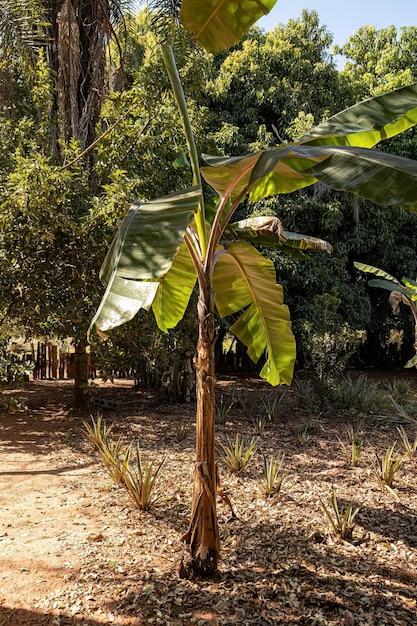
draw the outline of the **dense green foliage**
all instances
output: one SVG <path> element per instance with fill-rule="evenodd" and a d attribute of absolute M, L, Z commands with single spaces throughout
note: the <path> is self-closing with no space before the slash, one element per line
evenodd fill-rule
<path fill-rule="evenodd" d="M 92 152 L 69 167 L 63 167 L 82 153 L 79 141 L 69 141 L 58 159 L 52 141 L 54 119 L 51 115 L 56 88 L 50 79 L 44 56 L 38 51 L 35 70 L 24 52 L 7 57 L 0 69 L 2 103 L 0 133 L 3 148 L 0 157 L 0 314 L 6 321 L 19 323 L 28 336 L 83 336 L 100 298 L 98 272 L 112 234 L 133 198 L 150 199 L 191 183 L 191 171 L 185 155 L 181 126 L 155 40 L 142 14 L 131 31 L 119 36 L 125 52 L 125 89 L 120 91 L 115 71 L 113 86 L 102 105 L 95 136 L 105 134 Z M 326 117 L 364 97 L 379 93 L 417 80 L 417 31 L 415 27 L 381 29 L 364 26 L 340 49 L 348 60 L 343 71 L 338 71 L 331 53 L 332 37 L 315 12 L 303 12 L 301 16 L 267 34 L 255 27 L 233 48 L 213 56 L 203 52 L 190 53 L 185 37 L 177 39 L 177 58 L 199 150 L 231 155 L 279 143 L 274 127 L 283 139 L 295 139 Z M 320 300 L 335 297 L 339 305 L 333 315 L 342 328 L 348 323 L 350 331 L 367 330 L 369 340 L 357 352 L 360 363 L 399 365 L 407 360 L 406 348 L 415 329 L 407 309 L 394 318 L 384 296 L 368 289 L 365 279 L 353 268 L 355 259 L 378 266 L 395 275 L 417 275 L 414 235 L 417 217 L 396 208 L 384 209 L 318 184 L 314 188 L 244 206 L 239 216 L 277 214 L 286 229 L 307 233 L 329 240 L 334 246 L 333 257 L 316 253 L 302 263 L 276 252 L 270 252 L 292 314 L 293 326 L 298 342 L 299 366 L 305 364 Z M 388 141 L 384 149 L 413 158 L 417 157 L 416 131 Z M 178 335 L 163 339 L 150 318 L 146 335 L 158 346 L 166 345 L 165 360 L 178 343 Z M 134 331 L 116 331 L 115 345 L 126 345 L 123 335 Z M 137 350 L 153 351 L 135 338 Z"/>

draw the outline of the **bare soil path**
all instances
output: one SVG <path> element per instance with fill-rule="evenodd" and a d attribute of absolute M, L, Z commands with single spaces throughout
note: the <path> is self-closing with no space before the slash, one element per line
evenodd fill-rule
<path fill-rule="evenodd" d="M 108 425 L 116 418 L 115 431 L 127 442 L 138 438 L 145 458 L 169 456 L 159 482 L 160 500 L 150 512 L 138 512 L 123 489 L 112 483 L 82 432 L 82 424 L 95 409 L 80 414 L 71 409 L 71 382 L 34 381 L 13 392 L 26 399 L 27 409 L 11 414 L 0 413 L 0 626 L 94 626 L 113 623 L 117 626 L 162 624 L 167 626 L 204 625 L 367 625 L 417 625 L 417 462 L 406 462 L 395 485 L 396 498 L 378 486 L 370 468 L 375 449 L 382 453 L 398 436 L 395 427 L 370 419 L 364 423 L 365 448 L 358 468 L 346 465 L 337 436 L 344 439 L 347 418 L 318 416 L 302 436 L 306 418 L 293 412 L 290 399 L 278 421 L 271 423 L 257 439 L 257 453 L 246 473 L 240 477 L 229 475 L 221 463 L 223 482 L 238 515 L 232 520 L 228 508 L 219 502 L 222 549 L 221 573 L 217 581 L 181 580 L 176 573 L 184 550 L 179 540 L 187 526 L 191 498 L 194 442 L 193 406 L 166 404 L 161 394 L 134 390 L 130 381 L 100 385 L 99 394 L 117 404 L 117 409 L 103 414 Z M 234 381 L 233 386 L 244 390 L 248 409 L 238 407 L 216 431 L 223 442 L 241 432 L 248 444 L 253 435 L 253 416 L 269 389 L 258 381 Z M 334 483 L 340 502 L 346 504 L 355 496 L 361 506 L 352 542 L 339 541 L 328 533 L 319 497 L 328 498 Z M 286 480 L 279 496 L 268 500 L 258 493 L 263 454 L 285 452 Z M 221 382 L 219 393 L 229 393 L 230 382 Z M 412 426 L 407 427 L 411 440 L 417 435 Z"/>

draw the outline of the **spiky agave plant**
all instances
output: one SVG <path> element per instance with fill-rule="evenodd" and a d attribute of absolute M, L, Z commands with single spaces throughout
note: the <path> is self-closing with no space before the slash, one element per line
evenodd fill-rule
<path fill-rule="evenodd" d="M 114 426 L 114 421 L 110 426 L 106 426 L 102 415 L 98 413 L 96 421 L 91 415 L 91 425 L 87 422 L 83 421 L 83 431 L 87 437 L 97 450 L 104 465 L 111 478 L 118 484 L 124 484 L 124 480 L 123 475 L 124 471 L 124 467 L 128 466 L 130 455 L 130 446 L 122 456 L 122 441 L 121 436 L 116 440 L 112 440 L 110 436 Z"/>
<path fill-rule="evenodd" d="M 233 444 L 228 436 L 226 444 L 219 442 L 219 444 L 224 453 L 223 459 L 230 472 L 241 475 L 246 469 L 256 450 L 256 443 L 253 438 L 246 449 L 245 446 L 243 436 L 237 433 Z"/>
<path fill-rule="evenodd" d="M 123 468 L 123 483 L 132 499 L 136 507 L 140 510 L 147 510 L 156 503 L 157 498 L 154 493 L 155 483 L 165 463 L 167 458 L 166 454 L 159 463 L 154 458 L 146 465 L 143 464 L 139 443 L 136 443 L 136 462 L 134 466 L 126 464 Z"/>
<path fill-rule="evenodd" d="M 352 499 L 348 504 L 345 510 L 340 509 L 338 502 L 334 485 L 332 485 L 332 490 L 330 498 L 330 509 L 326 504 L 323 499 L 319 497 L 321 505 L 334 534 L 344 540 L 348 540 L 352 539 L 354 527 L 355 527 L 355 519 L 360 510 L 360 506 L 355 507 L 355 499 Z"/>
<path fill-rule="evenodd" d="M 285 454 L 276 456 L 272 455 L 263 457 L 263 475 L 259 482 L 262 493 L 267 497 L 271 497 L 279 493 L 284 482 L 287 476 L 287 472 L 281 472 Z"/>
<path fill-rule="evenodd" d="M 415 454 L 417 450 L 417 435 L 414 440 L 415 441 L 410 441 L 405 430 L 403 426 L 401 426 L 396 428 L 401 438 L 402 444 L 402 448 L 407 457 L 411 460 L 415 459 Z"/>
<path fill-rule="evenodd" d="M 396 456 L 395 453 L 396 442 L 394 442 L 387 450 L 385 454 L 380 456 L 375 451 L 375 458 L 373 466 L 373 472 L 377 480 L 381 487 L 389 491 L 397 500 L 399 499 L 398 495 L 392 488 L 393 483 L 404 463 L 404 458 L 401 456 Z"/>

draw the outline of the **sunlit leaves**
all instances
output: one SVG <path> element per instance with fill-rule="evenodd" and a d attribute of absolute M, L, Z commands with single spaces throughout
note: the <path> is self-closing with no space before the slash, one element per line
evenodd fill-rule
<path fill-rule="evenodd" d="M 223 50 L 238 42 L 254 23 L 273 8 L 277 0 L 183 0 L 180 16 L 183 25 L 196 42 L 208 51 L 215 53 Z"/>
<path fill-rule="evenodd" d="M 248 348 L 248 356 L 256 363 L 265 353 L 266 361 L 260 373 L 272 386 L 282 383 L 290 384 L 295 360 L 295 341 L 292 333 L 288 308 L 283 302 L 283 287 L 276 284 L 275 271 L 273 263 L 248 244 L 233 244 L 221 252 L 215 266 L 213 277 L 213 283 L 216 295 L 216 306 L 221 316 L 225 317 L 242 312 L 230 329 Z"/>

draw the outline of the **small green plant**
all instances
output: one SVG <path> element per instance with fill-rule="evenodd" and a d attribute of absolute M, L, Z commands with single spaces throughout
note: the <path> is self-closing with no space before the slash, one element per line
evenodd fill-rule
<path fill-rule="evenodd" d="M 243 436 L 239 434 L 236 434 L 235 442 L 233 444 L 228 437 L 226 444 L 219 442 L 224 454 L 223 459 L 230 472 L 241 475 L 245 470 L 248 464 L 252 458 L 256 450 L 255 440 L 252 439 L 247 449 L 245 449 L 244 444 Z"/>
<path fill-rule="evenodd" d="M 226 423 L 230 412 L 234 405 L 234 401 L 227 402 L 222 394 L 216 404 L 216 408 L 215 421 L 218 424 L 222 425 Z"/>
<path fill-rule="evenodd" d="M 309 415 L 303 419 L 302 422 L 303 426 L 303 430 L 309 435 L 314 435 L 319 432 L 322 428 L 320 421 L 316 416 L 312 415 Z"/>
<path fill-rule="evenodd" d="M 266 418 L 263 416 L 257 416 L 252 419 L 252 422 L 255 435 L 259 436 L 263 434 L 265 429 L 266 422 Z"/>
<path fill-rule="evenodd" d="M 377 383 L 370 381 L 366 375 L 361 373 L 354 381 L 348 372 L 342 378 L 337 384 L 334 390 L 334 403 L 345 413 L 363 414 L 364 415 L 377 413 L 381 403 L 381 395 Z"/>
<path fill-rule="evenodd" d="M 180 442 L 184 441 L 187 437 L 190 429 L 189 428 L 188 424 L 184 423 L 180 421 L 177 421 L 175 425 L 175 435 L 178 442 Z"/>
<path fill-rule="evenodd" d="M 272 455 L 263 457 L 263 475 L 259 482 L 262 493 L 267 497 L 271 497 L 274 495 L 279 493 L 284 482 L 287 476 L 287 473 L 281 473 L 282 466 L 284 458 L 284 453 L 280 456 L 275 457 Z"/>
<path fill-rule="evenodd" d="M 166 454 L 158 465 L 154 459 L 145 467 L 142 462 L 139 445 L 137 442 L 136 447 L 136 465 L 132 467 L 128 464 L 123 466 L 123 483 L 132 499 L 136 507 L 140 510 L 148 510 L 156 502 L 157 498 L 152 496 L 156 480 L 166 461 L 167 456 Z"/>
<path fill-rule="evenodd" d="M 415 456 L 417 449 L 417 436 L 414 440 L 414 442 L 410 441 L 402 425 L 396 428 L 401 438 L 402 444 L 402 448 L 407 457 L 411 460 L 413 460 Z"/>
<path fill-rule="evenodd" d="M 313 411 L 315 405 L 314 392 L 313 387 L 311 383 L 308 379 L 302 379 L 296 376 L 295 376 L 293 380 L 293 384 L 296 392 L 300 408 L 309 411 Z"/>
<path fill-rule="evenodd" d="M 108 428 L 103 420 L 103 416 L 99 413 L 96 420 L 91 415 L 91 425 L 87 422 L 83 422 L 83 430 L 87 437 L 97 450 L 102 460 L 107 471 L 115 482 L 120 484 L 124 484 L 123 473 L 123 467 L 129 465 L 130 447 L 129 447 L 121 460 L 121 437 L 116 441 L 112 441 L 110 437 L 114 424 L 113 422 Z"/>
<path fill-rule="evenodd" d="M 402 467 L 405 459 L 402 457 L 395 456 L 394 452 L 396 444 L 395 441 L 388 449 L 384 455 L 380 457 L 376 452 L 375 455 L 375 460 L 373 468 L 374 475 L 376 476 L 378 482 L 382 488 L 385 488 L 398 499 L 397 494 L 393 491 L 392 486 L 395 478 Z"/>
<path fill-rule="evenodd" d="M 243 390 L 237 387 L 232 387 L 231 390 L 230 398 L 231 408 L 241 409 L 245 408 L 246 404 L 245 397 Z"/>
<path fill-rule="evenodd" d="M 349 464 L 354 467 L 358 465 L 360 457 L 362 450 L 364 440 L 364 436 L 361 431 L 359 426 L 356 430 L 351 424 L 346 425 L 346 430 L 348 438 L 348 445 L 338 437 L 338 439 L 342 447 L 344 453 L 347 458 Z"/>
<path fill-rule="evenodd" d="M 396 378 L 391 381 L 387 380 L 384 384 L 384 386 L 389 395 L 394 401 L 399 402 L 403 402 L 408 399 L 410 395 L 412 387 L 411 382 L 408 380 Z"/>
<path fill-rule="evenodd" d="M 280 388 L 272 394 L 268 394 L 263 397 L 262 400 L 263 407 L 266 418 L 268 421 L 273 422 L 277 417 L 282 409 L 285 396 L 286 393 L 284 389 Z"/>
<path fill-rule="evenodd" d="M 344 511 L 340 509 L 338 503 L 334 486 L 333 485 L 330 500 L 331 509 L 327 506 L 320 496 L 320 502 L 330 524 L 332 530 L 334 534 L 344 540 L 348 540 L 352 539 L 356 516 L 360 510 L 360 506 L 355 508 L 355 499 L 351 500 Z"/>
<path fill-rule="evenodd" d="M 305 443 L 309 439 L 310 435 L 318 432 L 321 428 L 320 422 L 314 415 L 309 415 L 303 418 L 300 427 L 295 430 L 295 436 L 297 444 L 301 445 Z"/>
<path fill-rule="evenodd" d="M 4 410 L 7 412 L 12 414 L 18 411 L 22 411 L 28 409 L 25 401 L 13 396 L 3 393 L 0 389 L 0 410 Z"/>
<path fill-rule="evenodd" d="M 416 427 L 417 423 L 417 419 L 414 417 L 408 414 L 407 410 L 401 405 L 392 398 L 391 397 L 391 401 L 394 412 L 387 415 L 380 416 L 380 421 L 386 424 L 410 424 Z"/>

